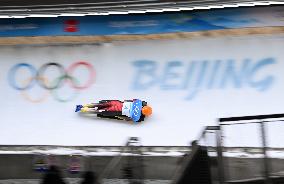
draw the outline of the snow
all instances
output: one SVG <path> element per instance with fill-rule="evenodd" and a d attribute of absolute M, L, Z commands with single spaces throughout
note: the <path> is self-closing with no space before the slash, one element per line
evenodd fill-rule
<path fill-rule="evenodd" d="M 18 151 L 4 150 L 0 150 L 0 154 L 27 154 L 50 155 L 71 155 L 92 156 L 141 156 L 138 153 L 124 152 L 109 150 L 111 151 L 89 151 L 76 149 L 64 148 L 55 148 L 57 149 L 41 150 Z M 244 150 L 245 149 L 236 148 L 231 148 L 231 150 L 228 150 L 223 152 L 223 156 L 227 157 L 246 158 L 263 158 L 263 154 L 261 152 L 262 150 L 258 148 L 257 150 L 254 148 L 248 149 L 247 147 L 244 152 Z M 144 156 L 158 156 L 179 157 L 184 156 L 184 155 L 189 152 L 183 151 L 175 151 L 171 150 L 173 151 L 148 151 L 142 152 L 143 157 Z M 284 149 L 280 150 L 278 149 L 274 149 L 276 150 L 269 150 L 267 151 L 267 155 L 271 158 L 275 158 L 284 159 Z M 217 155 L 217 153 L 213 151 L 209 151 L 209 156 L 213 157 Z"/>

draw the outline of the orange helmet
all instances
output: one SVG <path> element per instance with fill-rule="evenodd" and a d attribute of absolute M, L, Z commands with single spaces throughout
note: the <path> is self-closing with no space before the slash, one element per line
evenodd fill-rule
<path fill-rule="evenodd" d="M 149 106 L 144 106 L 142 109 L 142 114 L 146 116 L 150 116 L 152 113 L 152 108 Z"/>

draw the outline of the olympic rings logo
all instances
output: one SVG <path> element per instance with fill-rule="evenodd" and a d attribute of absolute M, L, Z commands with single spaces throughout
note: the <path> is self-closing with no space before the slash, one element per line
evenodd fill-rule
<path fill-rule="evenodd" d="M 38 103 L 44 101 L 48 96 L 50 92 L 55 99 L 60 102 L 65 102 L 69 101 L 73 99 L 77 96 L 77 92 L 89 88 L 94 82 L 96 73 L 94 67 L 89 63 L 84 61 L 80 61 L 72 64 L 66 69 L 61 64 L 53 62 L 47 63 L 41 66 L 38 70 L 30 64 L 26 63 L 20 63 L 15 65 L 9 70 L 8 75 L 8 81 L 11 87 L 21 92 L 22 96 L 27 100 L 31 102 Z M 85 68 L 89 71 L 89 76 L 87 80 L 84 84 L 80 85 L 78 80 L 72 75 L 79 66 L 87 67 Z M 57 89 L 59 88 L 66 83 L 72 88 L 76 91 L 73 95 L 67 98 L 63 98 L 58 96 Z M 25 92 L 33 87 L 37 84 L 47 91 L 40 97 L 36 99 L 33 99 Z M 24 68 L 28 70 L 31 76 L 27 78 L 23 84 L 19 85 L 16 81 L 16 75 L 20 68 Z M 54 68 L 61 74 L 52 81 L 49 81 L 45 74 L 47 70 L 55 69 Z"/>

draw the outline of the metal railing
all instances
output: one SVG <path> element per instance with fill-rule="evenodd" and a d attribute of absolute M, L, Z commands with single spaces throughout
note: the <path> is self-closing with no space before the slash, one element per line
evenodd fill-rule
<path fill-rule="evenodd" d="M 211 158 L 211 172 L 213 176 L 212 179 L 212 183 L 217 183 L 224 181 L 223 159 L 223 155 L 221 145 L 220 126 L 206 126 L 197 140 L 197 144 L 201 146 L 206 146 L 207 148 L 208 154 Z"/>
<path fill-rule="evenodd" d="M 218 153 L 218 158 L 221 157 L 221 162 L 217 163 L 222 167 L 219 171 L 221 176 L 220 183 L 224 183 L 238 179 L 238 176 L 233 176 L 233 173 L 243 173 L 243 176 L 247 174 L 247 178 L 240 178 L 243 179 L 260 179 L 264 180 L 266 184 L 271 184 L 273 175 L 272 168 L 272 161 L 269 157 L 269 151 L 277 149 L 283 148 L 284 144 L 280 145 L 283 132 L 281 126 L 284 131 L 284 114 L 272 114 L 268 115 L 247 116 L 239 117 L 219 118 L 219 134 L 216 139 L 219 140 L 218 148 L 222 149 Z M 243 151 L 246 150 L 255 154 L 247 155 L 244 152 L 234 153 L 227 150 L 238 148 Z M 269 125 L 275 129 L 273 131 L 269 131 Z M 280 139 L 277 141 L 270 141 L 274 138 Z M 276 132 L 275 127 L 280 130 Z"/>

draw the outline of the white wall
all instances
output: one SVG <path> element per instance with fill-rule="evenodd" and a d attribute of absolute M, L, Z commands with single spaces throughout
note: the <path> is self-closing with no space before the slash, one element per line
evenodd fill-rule
<path fill-rule="evenodd" d="M 147 41 L 120 42 L 98 46 L 94 45 L 68 46 L 42 46 L 0 47 L 1 66 L 0 79 L 1 92 L 0 101 L 2 102 L 0 128 L 0 144 L 57 145 L 123 145 L 129 136 L 140 136 L 144 145 L 186 145 L 198 136 L 203 126 L 216 124 L 219 117 L 251 115 L 275 113 L 283 113 L 284 73 L 284 35 L 275 35 L 273 36 L 254 36 L 207 38 L 187 40 Z M 85 61 L 93 65 L 96 72 L 95 81 L 89 88 L 79 91 L 75 99 L 65 103 L 56 101 L 50 91 L 46 91 L 37 84 L 29 90 L 21 91 L 12 88 L 8 81 L 9 70 L 17 63 L 29 63 L 37 69 L 42 65 L 49 62 L 56 62 L 61 64 L 66 68 L 76 61 Z M 121 121 L 117 121 L 80 117 L 74 110 L 76 104 L 95 102 L 102 99 L 131 99 L 134 98 L 145 99 L 153 108 L 153 116 L 138 125 Z M 31 76 L 27 70 L 21 68 L 15 76 L 18 85 L 26 84 Z M 84 67 L 80 67 L 74 71 L 73 75 L 81 84 L 88 79 L 88 72 Z M 66 80 L 63 86 L 57 90 L 58 95 L 66 97 L 73 95 L 74 91 Z M 45 73 L 46 82 L 50 84 L 58 74 L 57 70 L 49 68 Z M 29 102 L 23 97 L 23 93 L 33 98 L 39 98 L 43 95 L 49 95 L 45 101 L 38 103 Z"/>

